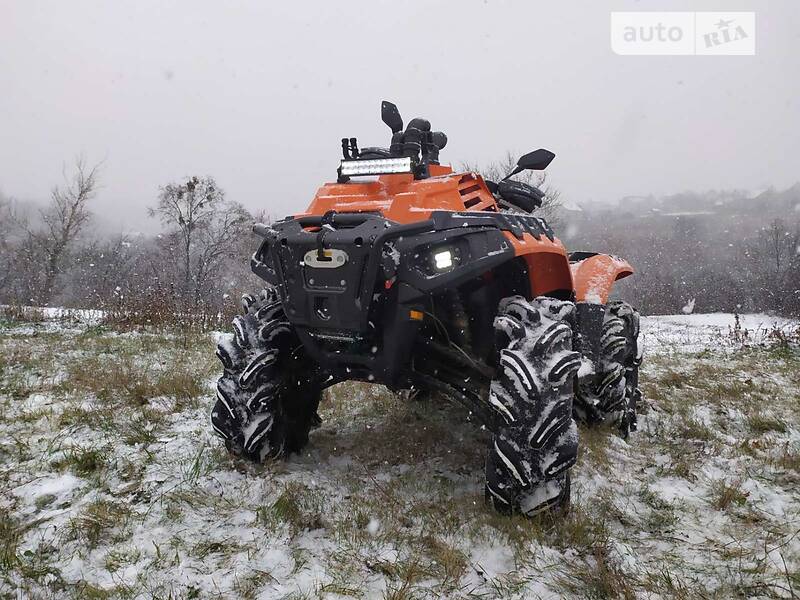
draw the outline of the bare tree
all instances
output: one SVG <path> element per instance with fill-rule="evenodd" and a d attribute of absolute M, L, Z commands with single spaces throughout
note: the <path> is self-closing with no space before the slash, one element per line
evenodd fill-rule
<path fill-rule="evenodd" d="M 24 215 L 15 219 L 16 225 L 24 231 L 24 238 L 18 249 L 18 258 L 24 261 L 25 276 L 22 287 L 28 294 L 26 300 L 46 304 L 52 300 L 56 280 L 63 270 L 66 258 L 91 217 L 88 205 L 96 193 L 100 163 L 88 168 L 83 158 L 79 157 L 75 160 L 74 171 L 70 176 L 64 169 L 64 184 L 52 188 L 50 205 L 40 211 L 41 222 L 37 228 L 31 228 L 29 221 Z"/>
<path fill-rule="evenodd" d="M 80 157 L 75 160 L 75 170 L 70 179 L 65 173 L 65 184 L 51 189 L 51 205 L 41 213 L 44 226 L 42 239 L 46 262 L 41 297 L 43 303 L 49 302 L 52 296 L 54 283 L 63 266 L 64 257 L 91 217 L 87 204 L 95 195 L 100 165 L 99 163 L 90 168 L 86 166 L 84 159 Z"/>
<path fill-rule="evenodd" d="M 7 297 L 9 287 L 15 271 L 13 268 L 15 249 L 13 240 L 15 219 L 11 202 L 4 196 L 0 195 L 0 296 Z"/>
<path fill-rule="evenodd" d="M 776 280 L 782 280 L 790 269 L 796 256 L 796 248 L 800 242 L 797 232 L 791 233 L 782 219 L 775 219 L 761 233 L 759 237 L 761 244 L 765 250 L 770 264 L 772 273 Z"/>
<path fill-rule="evenodd" d="M 543 171 L 537 172 L 526 170 L 514 176 L 516 180 L 537 187 L 545 194 L 541 206 L 536 211 L 536 215 L 555 222 L 558 209 L 561 205 L 560 192 L 547 182 L 547 173 Z M 465 170 L 479 173 L 484 179 L 497 182 L 502 179 L 516 167 L 517 158 L 509 151 L 502 160 L 488 164 L 482 167 L 469 163 L 464 163 L 461 167 Z"/>
<path fill-rule="evenodd" d="M 161 188 L 157 205 L 149 210 L 149 214 L 160 219 L 167 228 L 174 241 L 180 257 L 178 273 L 179 284 L 186 298 L 197 304 L 208 290 L 224 259 L 233 253 L 237 236 L 243 233 L 252 218 L 241 204 L 226 200 L 224 191 L 218 187 L 212 177 L 200 178 L 195 175 L 182 184 L 171 183 Z"/>
<path fill-rule="evenodd" d="M 782 218 L 776 218 L 760 230 L 756 238 L 744 247 L 744 255 L 749 260 L 750 278 L 757 285 L 757 290 L 763 298 L 766 307 L 783 311 L 796 302 L 797 289 L 800 285 L 796 280 L 796 275 L 800 261 L 797 250 L 800 245 L 800 230 L 791 231 Z"/>
<path fill-rule="evenodd" d="M 69 268 L 64 271 L 64 295 L 67 302 L 83 307 L 94 307 L 103 308 L 118 306 L 135 280 L 135 272 L 141 258 L 139 246 L 140 239 L 121 234 L 110 237 L 91 240 L 73 251 Z"/>

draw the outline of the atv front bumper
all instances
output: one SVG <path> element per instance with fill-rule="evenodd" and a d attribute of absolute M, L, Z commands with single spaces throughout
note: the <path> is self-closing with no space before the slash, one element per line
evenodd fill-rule
<path fill-rule="evenodd" d="M 520 226 L 517 222 L 509 223 L 509 215 L 436 212 L 428 220 L 402 225 L 388 220 L 376 213 L 330 213 L 325 215 L 288 218 L 271 226 L 257 225 L 254 230 L 265 239 L 250 261 L 253 272 L 279 290 L 286 315 L 312 358 L 325 369 L 345 379 L 373 380 L 393 385 L 409 363 L 414 338 L 424 317 L 426 296 L 456 287 L 483 274 L 513 257 L 515 252 L 502 231 Z"/>

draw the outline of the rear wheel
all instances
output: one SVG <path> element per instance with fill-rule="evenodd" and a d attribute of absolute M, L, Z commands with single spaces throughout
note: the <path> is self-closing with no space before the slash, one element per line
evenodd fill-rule
<path fill-rule="evenodd" d="M 580 383 L 576 394 L 575 411 L 577 417 L 588 424 L 598 424 L 603 423 L 616 426 L 625 438 L 637 425 L 637 406 L 641 398 L 641 393 L 638 387 L 638 373 L 642 358 L 641 349 L 638 342 L 639 328 L 639 313 L 627 303 L 619 301 L 607 304 L 601 336 L 599 354 L 595 374 Z"/>
<path fill-rule="evenodd" d="M 574 377 L 580 365 L 580 354 L 574 351 L 572 342 L 574 307 L 572 303 L 544 297 L 529 301 L 519 295 L 501 300 L 494 323 L 499 359 L 497 373 L 490 386 L 489 403 L 497 414 L 499 423 L 492 440 L 486 461 L 486 500 L 502 513 L 520 512 L 529 516 L 548 509 L 568 508 L 570 492 L 569 470 L 577 459 L 578 433 L 572 416 L 573 386 Z"/>
<path fill-rule="evenodd" d="M 233 318 L 234 333 L 221 336 L 217 345 L 217 355 L 222 363 L 224 371 L 217 384 L 217 398 L 211 413 L 211 423 L 214 430 L 224 441 L 229 451 L 236 455 L 258 462 L 300 450 L 306 445 L 310 429 L 320 422 L 317 412 L 321 391 L 317 382 L 315 365 L 310 362 L 285 315 L 274 290 L 264 290 L 259 298 L 249 295 L 243 296 L 243 314 Z"/>

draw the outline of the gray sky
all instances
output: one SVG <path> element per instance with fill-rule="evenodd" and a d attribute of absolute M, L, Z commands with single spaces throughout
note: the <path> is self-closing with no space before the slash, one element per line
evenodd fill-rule
<path fill-rule="evenodd" d="M 384 98 L 396 101 L 405 119 L 424 115 L 450 136 L 443 160 L 484 162 L 544 146 L 558 155 L 549 170 L 552 181 L 570 201 L 611 200 L 627 195 L 672 193 L 688 189 L 786 187 L 800 179 L 800 6 L 795 0 L 762 2 L 592 2 L 548 3 L 528 1 L 210 2 L 35 2 L 0 0 L 0 192 L 23 199 L 43 200 L 61 176 L 62 165 L 80 152 L 90 161 L 106 160 L 95 209 L 106 223 L 120 229 L 154 228 L 145 215 L 161 184 L 192 174 L 212 174 L 231 198 L 280 216 L 304 209 L 319 184 L 335 177 L 342 136 L 357 136 L 361 145 L 388 145 L 388 130 L 379 120 L 379 101 Z M 616 56 L 609 47 L 610 10 L 756 10 L 756 56 L 708 57 Z"/>

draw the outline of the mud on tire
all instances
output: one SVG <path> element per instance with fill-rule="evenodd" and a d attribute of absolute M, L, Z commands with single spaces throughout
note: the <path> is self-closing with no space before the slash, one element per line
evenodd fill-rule
<path fill-rule="evenodd" d="M 575 414 L 578 419 L 590 425 L 603 423 L 617 426 L 625 438 L 631 430 L 636 430 L 637 420 L 637 406 L 641 398 L 641 393 L 638 387 L 638 373 L 642 358 L 641 348 L 638 343 L 639 327 L 639 313 L 626 302 L 617 301 L 607 304 L 602 331 L 599 354 L 595 374 L 578 386 L 575 403 Z"/>
<path fill-rule="evenodd" d="M 494 323 L 499 359 L 497 373 L 490 386 L 489 403 L 498 416 L 498 423 L 488 453 L 486 465 L 486 500 L 502 513 L 520 512 L 529 516 L 547 509 L 566 508 L 569 502 L 569 470 L 577 459 L 578 433 L 572 415 L 573 387 L 574 377 L 581 363 L 580 354 L 573 349 L 574 304 L 540 296 L 531 302 L 518 295 L 502 300 Z"/>
<path fill-rule="evenodd" d="M 229 451 L 236 455 L 258 462 L 287 453 L 300 451 L 307 443 L 310 429 L 319 423 L 317 412 L 320 396 L 320 388 L 315 382 L 315 368 L 306 357 L 302 347 L 284 313 L 280 302 L 273 290 L 264 290 L 258 298 L 247 294 L 242 299 L 243 314 L 235 317 L 232 324 L 234 333 L 221 336 L 217 345 L 217 355 L 225 369 L 217 384 L 216 399 L 211 412 L 211 422 L 214 432 L 223 439 Z"/>

